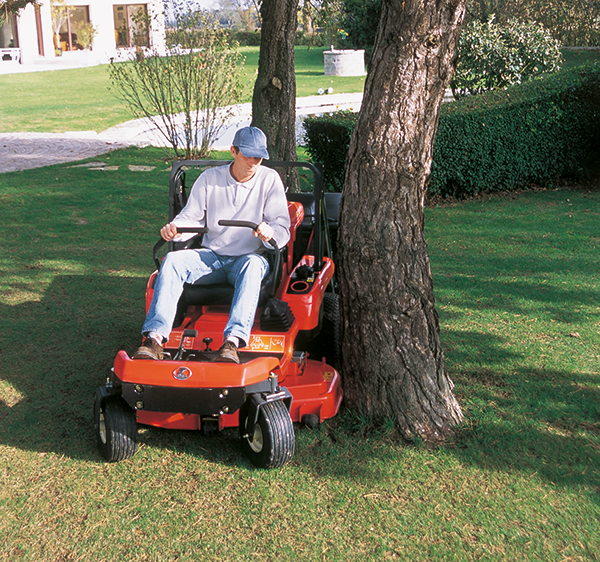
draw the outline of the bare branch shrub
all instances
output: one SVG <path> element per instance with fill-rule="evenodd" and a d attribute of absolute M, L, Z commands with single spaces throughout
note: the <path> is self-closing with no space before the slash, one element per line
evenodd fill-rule
<path fill-rule="evenodd" d="M 155 47 L 146 48 L 138 47 L 131 60 L 125 62 L 111 61 L 109 71 L 112 84 L 118 97 L 127 102 L 135 117 L 148 119 L 160 132 L 173 149 L 177 158 L 193 159 L 206 157 L 227 121 L 234 112 L 229 106 L 237 104 L 243 94 L 240 79 L 244 62 L 236 44 L 230 45 L 224 34 L 206 12 L 199 10 L 184 2 L 177 2 L 171 9 L 167 33 L 168 46 L 166 56 Z M 150 25 L 146 22 L 135 22 L 139 25 Z"/>

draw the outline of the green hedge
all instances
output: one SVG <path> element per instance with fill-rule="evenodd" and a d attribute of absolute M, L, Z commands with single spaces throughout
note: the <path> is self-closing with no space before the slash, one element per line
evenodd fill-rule
<path fill-rule="evenodd" d="M 318 117 L 307 117 L 303 121 L 305 131 L 306 149 L 312 160 L 323 164 L 323 174 L 324 186 L 327 191 L 341 191 L 344 179 L 344 167 L 351 136 L 356 122 L 357 114 L 346 112 L 338 112 Z"/>
<path fill-rule="evenodd" d="M 559 177 L 579 177 L 597 169 L 593 169 L 600 159 L 600 64 L 574 68 L 507 89 L 465 98 L 459 101 L 443 104 L 434 149 L 432 172 L 428 188 L 428 196 L 470 196 L 480 192 L 501 191 L 525 187 L 529 184 L 543 185 Z M 323 162 L 326 187 L 330 190 L 339 190 L 343 182 L 345 160 L 350 137 L 356 121 L 356 115 L 344 113 L 340 115 L 307 118 L 305 122 L 307 150 L 313 160 Z"/>
<path fill-rule="evenodd" d="M 260 30 L 250 31 L 235 29 L 228 29 L 224 31 L 230 43 L 237 42 L 241 46 L 260 46 L 261 38 Z M 327 44 L 327 37 L 325 33 L 319 33 L 307 34 L 302 31 L 297 31 L 295 35 L 295 46 L 321 47 Z"/>

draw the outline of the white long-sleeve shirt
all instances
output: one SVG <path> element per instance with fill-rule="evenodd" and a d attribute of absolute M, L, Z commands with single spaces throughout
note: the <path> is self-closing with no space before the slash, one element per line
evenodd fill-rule
<path fill-rule="evenodd" d="M 248 228 L 218 226 L 218 221 L 222 219 L 251 221 L 258 224 L 264 221 L 274 229 L 274 238 L 280 248 L 286 245 L 289 240 L 290 221 L 284 187 L 278 173 L 274 170 L 260 165 L 254 176 L 248 181 L 244 183 L 237 182 L 230 173 L 230 164 L 208 169 L 200 175 L 193 185 L 186 205 L 172 222 L 177 226 L 186 227 L 207 227 L 209 231 L 204 235 L 202 245 L 220 255 L 229 256 L 238 256 L 255 252 L 264 247 L 262 241 Z"/>

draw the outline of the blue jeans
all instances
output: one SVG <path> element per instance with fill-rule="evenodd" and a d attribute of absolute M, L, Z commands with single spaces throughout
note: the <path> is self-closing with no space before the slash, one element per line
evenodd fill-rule
<path fill-rule="evenodd" d="M 161 335 L 164 343 L 168 338 L 174 321 L 178 301 L 183 291 L 183 283 L 196 284 L 230 283 L 235 289 L 229 319 L 224 331 L 224 337 L 233 336 L 240 338 L 240 348 L 248 343 L 256 311 L 262 280 L 268 272 L 269 267 L 267 259 L 257 253 L 231 257 L 218 255 L 210 249 L 198 249 L 169 252 L 163 261 L 155 285 L 153 299 L 141 332 L 146 335 L 150 332 L 155 332 Z"/>

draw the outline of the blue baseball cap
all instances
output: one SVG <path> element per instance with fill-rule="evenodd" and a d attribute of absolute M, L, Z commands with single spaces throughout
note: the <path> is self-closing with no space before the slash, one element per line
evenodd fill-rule
<path fill-rule="evenodd" d="M 266 136 L 262 130 L 255 127 L 249 126 L 240 129 L 236 132 L 231 146 L 238 147 L 243 155 L 247 157 L 256 157 L 265 159 L 269 159 L 269 154 L 267 150 L 267 140 Z"/>

